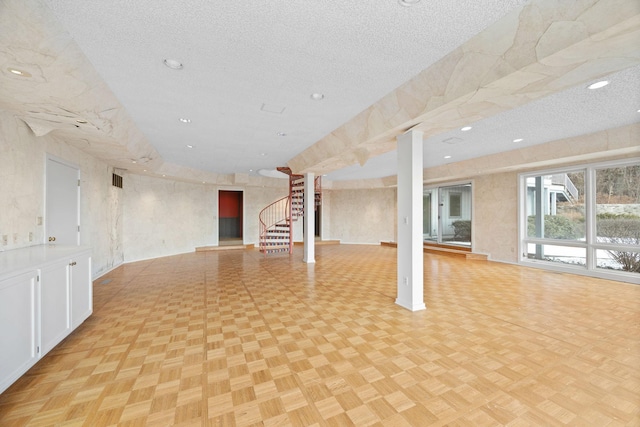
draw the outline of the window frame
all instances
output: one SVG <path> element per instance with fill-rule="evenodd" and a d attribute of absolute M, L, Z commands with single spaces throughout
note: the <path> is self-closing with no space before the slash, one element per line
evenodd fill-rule
<path fill-rule="evenodd" d="M 596 234 L 596 202 L 595 198 L 596 184 L 596 170 L 640 165 L 640 157 L 630 158 L 630 159 L 607 161 L 584 164 L 571 165 L 549 169 L 535 170 L 524 172 L 518 174 L 518 263 L 524 265 L 555 271 L 567 272 L 614 280 L 640 284 L 640 274 L 636 273 L 614 270 L 609 270 L 597 267 L 597 250 L 614 250 L 623 251 L 631 246 L 610 243 L 598 242 Z M 585 241 L 580 241 L 531 237 L 527 236 L 527 211 L 526 207 L 527 189 L 527 179 L 538 176 L 573 172 L 584 172 L 585 176 L 584 200 L 585 208 Z M 527 258 L 527 244 L 542 244 L 560 246 L 586 248 L 586 262 L 584 267 L 570 264 L 562 264 L 550 261 Z"/>

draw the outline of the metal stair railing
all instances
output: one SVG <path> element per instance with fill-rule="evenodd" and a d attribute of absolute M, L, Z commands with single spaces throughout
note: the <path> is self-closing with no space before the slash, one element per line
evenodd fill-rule
<path fill-rule="evenodd" d="M 292 174 L 290 168 L 278 168 L 278 170 L 289 175 L 289 194 L 265 207 L 259 214 L 260 235 L 259 246 L 259 250 L 265 253 L 265 257 L 270 252 L 281 251 L 284 246 L 282 243 L 287 243 L 289 253 L 293 253 L 293 222 L 304 215 L 304 175 Z M 322 198 L 321 176 L 314 178 L 314 207 L 316 211 L 321 204 Z M 279 232 L 283 233 L 282 228 L 287 228 L 287 241 L 283 242 L 284 239 L 278 235 Z"/>
<path fill-rule="evenodd" d="M 290 204 L 289 202 L 290 196 L 286 196 L 272 203 L 263 209 L 259 214 L 260 235 L 259 246 L 259 250 L 265 253 L 265 257 L 268 252 L 270 244 L 269 239 L 269 231 L 275 230 L 277 226 L 289 225 L 289 233 L 291 232 L 290 223 L 288 212 L 290 211 Z M 288 242 L 290 247 L 291 235 L 289 234 Z"/>

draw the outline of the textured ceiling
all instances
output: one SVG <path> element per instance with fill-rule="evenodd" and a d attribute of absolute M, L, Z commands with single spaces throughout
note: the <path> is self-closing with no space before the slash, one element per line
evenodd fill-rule
<path fill-rule="evenodd" d="M 402 7 L 397 0 L 356 1 L 310 0 L 232 2 L 149 0 L 0 0 L 0 109 L 13 111 L 38 135 L 51 133 L 121 168 L 136 160 L 138 169 L 182 178 L 222 182 L 221 174 L 257 174 L 257 170 L 295 164 L 338 181 L 385 177 L 396 173 L 394 141 L 399 132 L 418 122 L 426 132 L 424 166 L 430 167 L 513 149 L 513 138 L 524 138 L 521 147 L 639 122 L 640 97 L 640 3 L 636 0 L 586 0 L 578 3 L 561 0 L 423 0 L 411 7 Z M 597 92 L 583 89 L 590 79 L 610 75 L 612 84 Z M 172 70 L 162 64 L 165 57 L 183 62 L 183 70 Z M 13 66 L 30 72 L 28 80 L 8 72 Z M 455 61 L 454 76 L 441 77 Z M 323 93 L 322 101 L 311 100 L 311 93 Z M 459 132 L 463 124 L 474 125 L 470 132 Z"/>
<path fill-rule="evenodd" d="M 424 139 L 423 164 L 425 168 L 456 162 L 575 136 L 593 133 L 601 130 L 624 126 L 640 122 L 640 65 L 606 76 L 612 82 L 603 88 L 596 90 L 588 90 L 585 85 L 577 86 L 474 123 L 469 123 L 472 127 L 470 131 L 453 130 Z M 329 180 L 338 180 L 366 179 L 397 174 L 397 151 L 391 151 L 371 159 L 362 167 L 358 164 L 327 174 Z M 515 138 L 523 141 L 514 142 Z"/>
<path fill-rule="evenodd" d="M 396 0 L 362 1 L 322 0 L 228 2 L 159 0 L 129 1 L 46 0 L 48 4 L 143 133 L 165 161 L 220 173 L 245 172 L 284 165 L 291 158 L 403 83 L 524 1 L 520 0 L 424 1 L 410 8 L 400 6 Z M 177 59 L 185 65 L 181 71 L 171 70 L 162 64 L 164 58 Z M 326 95 L 322 101 L 313 101 L 310 96 L 314 91 Z M 263 103 L 267 110 L 285 110 L 280 114 L 262 111 Z M 180 123 L 178 118 L 190 118 L 190 124 Z"/>

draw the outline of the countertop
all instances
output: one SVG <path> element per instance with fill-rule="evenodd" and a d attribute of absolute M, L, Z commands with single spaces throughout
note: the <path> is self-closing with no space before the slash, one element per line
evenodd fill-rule
<path fill-rule="evenodd" d="M 8 250 L 0 252 L 0 280 L 1 280 L 43 267 L 50 264 L 58 262 L 65 259 L 70 259 L 77 255 L 92 251 L 89 246 L 64 246 L 52 244 L 48 244 Z"/>

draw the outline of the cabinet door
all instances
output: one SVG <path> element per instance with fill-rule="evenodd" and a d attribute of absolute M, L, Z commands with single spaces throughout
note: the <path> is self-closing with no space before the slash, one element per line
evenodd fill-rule
<path fill-rule="evenodd" d="M 71 263 L 71 303 L 72 329 L 76 328 L 92 314 L 92 291 L 91 268 L 91 258 L 89 254 L 75 256 Z"/>
<path fill-rule="evenodd" d="M 0 393 L 27 371 L 38 360 L 37 337 L 38 330 L 37 307 L 37 273 L 35 271 L 20 275 L 0 282 Z"/>
<path fill-rule="evenodd" d="M 43 356 L 48 352 L 71 332 L 70 312 L 69 265 L 69 261 L 65 261 L 46 267 L 41 270 L 41 342 L 42 349 L 41 354 Z"/>

